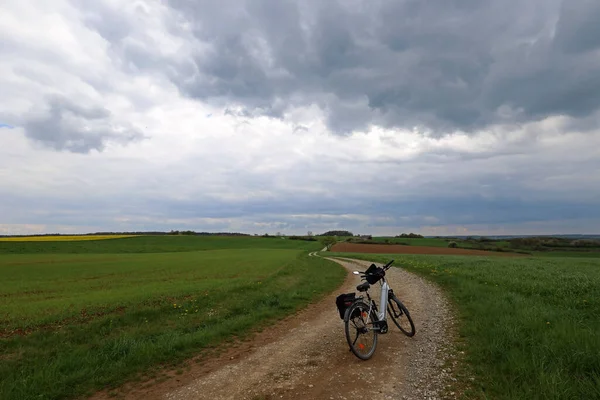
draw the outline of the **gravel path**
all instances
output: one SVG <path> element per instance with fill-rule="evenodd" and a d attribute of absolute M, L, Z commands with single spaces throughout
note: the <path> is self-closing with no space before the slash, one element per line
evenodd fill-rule
<path fill-rule="evenodd" d="M 190 371 L 181 381 L 182 387 L 156 387 L 147 391 L 131 393 L 132 398 L 180 400 L 185 399 L 351 399 L 365 398 L 388 399 L 429 399 L 454 398 L 453 393 L 444 393 L 444 386 L 452 379 L 449 358 L 453 352 L 452 345 L 453 319 L 449 304 L 439 288 L 421 278 L 397 268 L 391 268 L 387 273 L 388 282 L 410 311 L 416 326 L 416 334 L 412 339 L 405 336 L 390 322 L 390 333 L 380 336 L 377 349 L 372 359 L 362 362 L 350 352 L 344 336 L 343 321 L 339 318 L 334 299 L 340 293 L 355 291 L 355 286 L 360 283 L 359 278 L 350 274 L 342 287 L 318 303 L 283 321 L 257 338 L 247 351 L 215 365 L 211 370 Z M 337 259 L 347 270 L 366 269 L 370 263 L 343 259 Z M 373 285 L 372 296 L 378 300 L 378 285 Z"/>

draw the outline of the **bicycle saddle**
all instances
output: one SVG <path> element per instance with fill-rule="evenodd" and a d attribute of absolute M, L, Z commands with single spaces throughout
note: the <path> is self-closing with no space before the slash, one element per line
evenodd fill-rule
<path fill-rule="evenodd" d="M 368 282 L 365 282 L 360 284 L 355 288 L 360 292 L 365 292 L 370 288 L 370 284 Z"/>

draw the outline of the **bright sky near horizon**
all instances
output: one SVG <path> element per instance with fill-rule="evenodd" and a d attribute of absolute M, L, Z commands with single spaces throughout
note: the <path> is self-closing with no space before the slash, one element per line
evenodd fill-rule
<path fill-rule="evenodd" d="M 3 0 L 0 17 L 0 234 L 79 233 L 98 231 L 184 230 L 295 234 L 345 228 L 356 233 L 391 235 L 412 231 L 427 235 L 600 233 L 600 3 L 596 0 L 431 0 L 328 0 L 226 0 L 217 2 L 205 0 L 95 0 Z"/>

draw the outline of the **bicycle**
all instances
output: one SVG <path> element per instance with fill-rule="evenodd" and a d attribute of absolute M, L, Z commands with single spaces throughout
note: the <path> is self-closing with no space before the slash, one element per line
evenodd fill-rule
<path fill-rule="evenodd" d="M 360 284 L 356 287 L 359 292 L 366 294 L 367 302 L 363 296 L 356 297 L 355 293 L 343 294 L 337 297 L 336 302 L 340 315 L 344 321 L 346 339 L 354 355 L 363 360 L 367 360 L 371 358 L 375 351 L 377 343 L 377 335 L 388 333 L 387 315 L 389 314 L 395 325 L 408 337 L 414 336 L 416 332 L 413 321 L 408 310 L 401 301 L 397 298 L 385 279 L 385 273 L 394 261 L 392 260 L 381 268 L 373 264 L 365 272 L 354 271 L 354 275 L 359 275 L 365 282 Z M 372 285 L 379 282 L 381 287 L 380 305 L 387 304 L 379 312 L 376 302 L 370 296 L 368 291 Z"/>

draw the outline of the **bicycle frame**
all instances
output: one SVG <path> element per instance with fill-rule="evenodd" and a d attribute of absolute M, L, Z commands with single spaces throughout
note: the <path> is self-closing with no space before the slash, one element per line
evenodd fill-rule
<path fill-rule="evenodd" d="M 384 274 L 379 281 L 381 286 L 380 301 L 380 305 L 381 309 L 377 311 L 375 301 L 371 298 L 367 290 L 365 294 L 369 300 L 369 315 L 372 311 L 375 306 L 376 312 L 377 322 L 385 322 L 384 328 L 387 324 L 387 310 L 389 295 L 391 289 Z M 388 269 L 394 260 L 393 260 L 384 266 L 384 270 Z M 359 271 L 354 271 L 354 274 L 360 275 L 362 273 Z M 387 333 L 387 326 L 383 332 L 381 333 Z"/>
<path fill-rule="evenodd" d="M 381 287 L 380 302 L 381 310 L 378 310 L 377 315 L 378 321 L 382 321 L 387 320 L 387 303 L 389 294 L 389 290 L 391 289 L 386 280 L 384 276 L 380 281 Z M 371 312 L 373 306 L 373 302 L 368 292 L 366 294 L 370 301 L 369 307 L 369 312 Z"/>
<path fill-rule="evenodd" d="M 387 309 L 388 293 L 390 288 L 385 278 L 382 278 L 381 288 L 380 303 L 380 311 L 377 316 L 378 316 L 379 321 L 381 321 L 386 320 L 387 314 Z"/>

